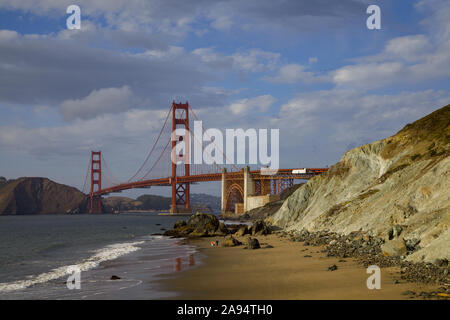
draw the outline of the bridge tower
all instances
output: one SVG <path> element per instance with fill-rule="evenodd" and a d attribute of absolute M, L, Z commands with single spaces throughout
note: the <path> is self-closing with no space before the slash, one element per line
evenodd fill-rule
<path fill-rule="evenodd" d="M 172 163 L 172 173 L 170 181 L 172 192 L 172 199 L 170 213 L 186 213 L 191 212 L 190 203 L 190 183 L 178 183 L 177 178 L 177 164 L 179 161 L 184 162 L 184 176 L 190 176 L 190 154 L 189 125 L 189 105 L 187 100 L 185 104 L 172 102 L 172 128 L 171 143 L 172 151 L 171 155 Z M 179 135 L 176 133 L 176 129 L 185 129 L 185 135 Z M 177 145 L 183 147 L 180 153 L 176 155 L 176 149 Z"/>
<path fill-rule="evenodd" d="M 101 159 L 101 151 L 91 151 L 91 179 L 90 202 L 90 213 L 101 213 L 101 195 L 94 195 L 95 192 L 101 190 L 101 180 L 102 176 Z"/>

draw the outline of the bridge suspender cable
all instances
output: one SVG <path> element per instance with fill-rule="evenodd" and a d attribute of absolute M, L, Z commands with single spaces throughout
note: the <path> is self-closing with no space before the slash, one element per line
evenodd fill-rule
<path fill-rule="evenodd" d="M 84 182 L 82 190 L 82 192 L 87 194 L 89 192 L 86 190 L 86 186 L 89 175 L 91 164 L 91 158 L 89 158 L 88 166 Z"/>
<path fill-rule="evenodd" d="M 108 179 L 108 176 L 104 175 L 104 179 L 105 178 L 109 181 L 114 185 L 115 184 L 120 184 L 122 183 L 119 178 L 116 177 L 112 172 L 108 166 L 104 157 L 103 158 L 103 154 L 101 155 L 104 167 L 109 174 L 111 178 L 112 179 Z M 113 182 L 114 179 L 117 182 Z"/>
<path fill-rule="evenodd" d="M 169 139 L 169 140 L 164 148 L 156 161 L 153 165 L 147 172 L 140 180 L 144 180 L 144 178 L 146 178 L 151 172 L 156 165 L 159 161 L 167 148 L 169 145 L 171 141 L 171 139 Z"/>
<path fill-rule="evenodd" d="M 203 132 L 207 135 L 217 148 L 222 154 L 225 158 L 227 162 L 231 163 L 235 170 L 236 169 L 238 172 L 240 169 L 240 168 L 233 164 L 225 154 L 221 148 L 216 144 L 215 143 L 207 133 L 203 126 L 202 127 Z M 198 122 L 199 120 L 199 119 L 190 105 L 189 104 L 189 108 L 194 117 Z M 216 165 L 218 166 L 217 163 Z"/>
<path fill-rule="evenodd" d="M 139 173 L 143 168 L 149 159 L 155 148 L 161 136 L 169 118 L 170 114 L 171 110 L 172 112 L 172 107 L 171 105 L 167 114 L 165 121 L 157 138 L 153 146 L 152 147 L 143 163 L 133 176 L 130 178 L 129 178 L 127 182 L 131 182 Z"/>

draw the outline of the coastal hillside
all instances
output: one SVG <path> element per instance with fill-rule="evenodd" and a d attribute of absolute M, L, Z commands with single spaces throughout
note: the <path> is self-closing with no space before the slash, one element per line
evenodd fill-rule
<path fill-rule="evenodd" d="M 114 196 L 103 198 L 102 202 L 104 212 L 124 211 L 143 210 L 170 210 L 171 198 L 157 195 L 145 194 L 134 199 L 127 197 L 120 197 Z M 204 194 L 191 194 L 191 207 L 193 212 L 199 211 L 206 213 L 214 212 L 220 210 L 220 197 Z"/>
<path fill-rule="evenodd" d="M 362 231 L 389 240 L 394 233 L 411 249 L 406 260 L 415 261 L 432 261 L 438 258 L 450 259 L 450 137 L 450 104 L 423 118 L 406 126 L 394 136 L 350 150 L 326 173 L 314 178 L 294 192 L 268 221 L 275 225 L 291 231 L 299 231 L 303 229 L 310 231 L 328 230 L 335 233 L 348 234 L 354 231 Z"/>
<path fill-rule="evenodd" d="M 54 182 L 46 178 L 33 177 L 33 178 L 24 177 L 13 180 L 9 180 L 0 186 L 0 214 L 10 214 L 14 215 L 29 214 L 59 214 L 71 212 L 82 213 L 87 211 L 87 199 L 85 195 L 76 188 Z"/>
<path fill-rule="evenodd" d="M 142 195 L 135 199 L 127 197 L 110 196 L 102 199 L 103 208 L 104 212 L 144 210 L 168 210 L 170 207 L 171 199 L 167 197 L 145 194 L 147 195 Z"/>

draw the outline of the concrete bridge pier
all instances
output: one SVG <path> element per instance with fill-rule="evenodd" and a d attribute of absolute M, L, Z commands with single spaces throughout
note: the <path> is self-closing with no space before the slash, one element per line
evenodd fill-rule
<path fill-rule="evenodd" d="M 249 168 L 247 165 L 241 172 L 239 176 L 234 175 L 229 177 L 228 178 L 226 169 L 222 169 L 221 190 L 221 211 L 224 213 L 233 213 L 242 214 L 252 208 L 248 207 L 250 197 L 254 195 L 255 191 L 255 181 L 253 178 Z"/>

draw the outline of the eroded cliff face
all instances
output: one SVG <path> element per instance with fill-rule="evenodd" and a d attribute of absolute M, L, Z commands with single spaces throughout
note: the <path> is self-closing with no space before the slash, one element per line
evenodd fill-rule
<path fill-rule="evenodd" d="M 403 230 L 401 235 L 405 241 L 412 239 L 420 240 L 417 250 L 407 257 L 413 261 L 432 261 L 437 258 L 450 258 L 450 104 L 402 129 L 399 133 L 389 138 L 356 148 L 346 153 L 327 173 L 312 179 L 288 198 L 274 215 L 268 219 L 271 223 L 290 230 L 306 229 L 310 231 L 328 230 L 345 234 L 360 230 L 385 238 L 394 225 L 400 225 Z"/>
<path fill-rule="evenodd" d="M 76 188 L 54 182 L 46 178 L 36 178 L 21 178 L 9 181 L 0 188 L 0 214 L 62 214 L 70 212 L 82 213 L 86 213 L 88 208 L 88 201 L 86 196 Z"/>

